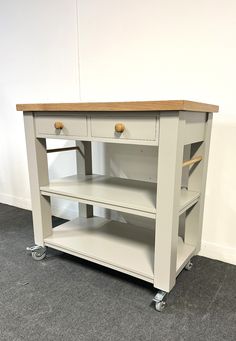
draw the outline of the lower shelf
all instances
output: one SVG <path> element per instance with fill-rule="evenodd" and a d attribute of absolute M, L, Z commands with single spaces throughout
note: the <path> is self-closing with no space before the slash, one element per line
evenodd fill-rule
<path fill-rule="evenodd" d="M 53 229 L 52 235 L 45 239 L 45 245 L 108 267 L 147 281 L 153 283 L 154 273 L 154 231 L 150 229 L 136 226 L 129 224 L 112 221 L 98 217 L 90 218 L 79 218 L 61 225 Z M 177 260 L 177 274 L 181 271 L 184 266 L 194 253 L 194 247 L 184 244 L 181 238 L 179 238 Z"/>

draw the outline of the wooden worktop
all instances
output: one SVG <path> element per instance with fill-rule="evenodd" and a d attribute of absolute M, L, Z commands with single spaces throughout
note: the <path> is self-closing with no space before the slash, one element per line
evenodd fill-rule
<path fill-rule="evenodd" d="M 186 111 L 209 112 L 218 112 L 219 108 L 217 105 L 208 104 L 190 101 L 182 100 L 169 100 L 167 101 L 148 101 L 126 102 L 98 102 L 82 103 L 84 102 L 76 103 L 52 103 L 30 104 L 17 104 L 15 108 L 19 111 L 81 111 L 105 111 L 109 112 L 114 111 L 174 111 L 179 111 L 181 110 Z"/>

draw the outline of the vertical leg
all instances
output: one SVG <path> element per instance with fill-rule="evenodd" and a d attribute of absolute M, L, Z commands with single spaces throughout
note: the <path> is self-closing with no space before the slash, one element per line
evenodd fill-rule
<path fill-rule="evenodd" d="M 77 159 L 77 174 L 90 175 L 92 174 L 92 157 L 91 142 L 89 141 L 76 141 L 76 146 L 78 146 L 80 150 L 80 151 L 77 152 L 76 161 Z M 93 215 L 93 206 L 91 205 L 83 204 L 79 203 L 79 215 L 82 217 L 92 217 Z"/>
<path fill-rule="evenodd" d="M 160 133 L 159 140 L 158 163 L 157 188 L 157 214 L 155 234 L 155 247 L 154 270 L 154 287 L 169 292 L 175 284 L 176 278 L 176 266 L 177 254 L 178 234 L 179 212 L 179 207 L 181 188 L 182 162 L 183 160 L 183 140 L 185 120 L 181 112 L 166 113 L 164 112 L 160 114 Z"/>
<path fill-rule="evenodd" d="M 208 113 L 205 131 L 205 137 L 204 141 L 200 144 L 196 144 L 192 146 L 191 151 L 191 157 L 198 155 L 203 155 L 203 160 L 198 164 L 193 165 L 190 169 L 189 174 L 189 181 L 188 186 L 189 190 L 197 191 L 200 192 L 200 198 L 197 204 L 194 206 L 187 212 L 185 226 L 185 242 L 188 244 L 194 245 L 196 249 L 195 253 L 198 253 L 201 245 L 202 227 L 203 216 L 204 206 L 205 192 L 207 171 L 210 140 L 212 121 L 212 113 Z"/>
<path fill-rule="evenodd" d="M 44 246 L 44 238 L 50 235 L 52 230 L 50 199 L 47 197 L 41 195 L 40 190 L 40 186 L 47 185 L 49 181 L 48 174 L 47 154 L 46 147 L 46 140 L 36 138 L 33 114 L 34 113 L 26 112 L 24 114 L 24 118 L 26 141 L 28 161 L 28 165 L 29 173 L 31 194 L 34 234 L 35 243 L 40 246 Z"/>

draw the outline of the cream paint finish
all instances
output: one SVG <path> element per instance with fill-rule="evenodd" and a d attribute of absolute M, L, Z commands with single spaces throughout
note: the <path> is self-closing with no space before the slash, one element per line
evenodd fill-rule
<path fill-rule="evenodd" d="M 192 167 L 189 176 L 189 185 L 194 189 L 196 185 L 200 193 L 194 193 L 194 197 L 182 204 L 181 182 L 182 178 L 184 142 L 186 122 L 184 112 L 178 112 L 160 111 L 159 143 L 157 179 L 157 183 L 155 183 L 95 175 L 80 175 L 84 173 L 91 174 L 90 145 L 87 146 L 88 155 L 84 155 L 85 162 L 78 176 L 61 179 L 55 182 L 49 180 L 48 176 L 46 143 L 46 139 L 37 139 L 33 119 L 39 119 L 32 113 L 24 111 L 25 128 L 32 199 L 35 244 L 43 245 L 45 239 L 53 233 L 50 224 L 50 211 L 48 196 L 55 195 L 64 198 L 78 201 L 83 204 L 96 205 L 122 212 L 130 213 L 147 217 L 152 213 L 155 220 L 154 287 L 169 292 L 175 284 L 176 272 L 183 268 L 201 244 L 202 217 L 205 183 L 204 179 L 207 169 L 208 155 L 202 150 L 203 159 L 198 166 L 203 172 L 195 170 L 195 166 Z M 198 226 L 188 235 L 190 242 L 182 263 L 176 269 L 177 259 L 179 214 L 194 204 L 199 205 L 195 202 L 202 202 L 194 216 Z M 210 130 L 212 114 L 210 113 L 206 117 L 204 142 L 200 137 L 200 144 L 206 151 L 209 147 Z M 76 253 L 75 249 L 65 244 L 62 238 L 60 246 L 61 250 Z M 191 146 L 191 155 L 195 155 L 197 146 Z M 104 115 L 100 112 L 100 120 L 104 121 Z M 110 252 L 105 260 L 109 262 Z M 46 122 L 48 115 L 43 115 Z M 49 220 L 49 224 L 41 218 Z M 134 111 L 134 121 L 137 114 Z M 198 130 L 198 120 L 195 128 Z M 125 258 L 130 258 L 128 252 Z M 109 247 L 105 246 L 105 253 Z M 82 117 L 78 114 L 78 120 Z M 144 117 L 150 118 L 144 113 Z M 189 197 L 190 191 L 185 197 Z M 92 261 L 97 257 L 91 257 Z M 193 112 L 190 116 L 197 114 Z M 189 211 L 188 216 L 192 214 Z M 80 254 L 80 248 L 77 253 Z"/>
<path fill-rule="evenodd" d="M 115 1 L 102 0 L 97 2 L 90 0 L 78 0 L 79 14 L 81 101 L 156 100 L 154 99 L 184 98 L 220 104 L 220 114 L 214 115 L 211 142 L 204 214 L 203 240 L 201 254 L 211 258 L 216 258 L 236 265 L 236 207 L 235 203 L 236 181 L 235 173 L 236 161 L 234 147 L 236 143 L 235 83 L 236 75 L 236 23 L 235 18 L 236 4 L 234 0 L 221 1 L 209 0 L 182 0 L 178 1 L 166 0 L 151 0 L 145 2 L 141 0 Z M 107 165 L 111 165 L 113 174 L 126 176 L 132 175 L 132 166 L 124 160 L 119 160 L 116 154 L 112 152 L 112 147 L 108 148 L 110 160 L 106 158 L 101 146 L 94 147 L 94 158 L 99 153 L 104 155 L 105 166 L 100 166 L 96 161 L 94 170 L 108 171 Z M 142 169 L 134 169 L 135 177 L 145 179 L 148 173 L 146 162 L 150 151 L 145 155 L 140 148 L 135 154 L 140 157 L 143 155 Z M 132 147 L 123 147 L 127 154 L 132 154 Z M 150 170 L 155 170 L 150 162 Z M 114 146 L 116 152 L 118 147 Z"/>
<path fill-rule="evenodd" d="M 79 138 L 83 137 L 87 137 L 88 134 L 87 117 L 85 116 L 76 117 L 76 115 L 67 115 L 59 114 L 54 116 L 48 115 L 36 115 L 35 124 L 36 129 L 36 133 L 38 137 L 45 135 L 52 135 L 52 137 L 57 136 L 63 136 L 63 138 L 74 136 Z M 62 129 L 55 129 L 55 125 L 56 121 L 62 123 Z"/>
<path fill-rule="evenodd" d="M 154 271 L 154 266 L 153 262 L 154 256 L 154 230 L 142 228 L 128 224 L 123 224 L 119 222 L 111 221 L 102 218 L 95 217 L 87 219 L 80 218 L 70 221 L 55 228 L 50 236 L 45 239 L 45 244 L 54 248 L 94 262 L 145 280 L 153 283 Z M 183 266 L 186 262 L 186 258 L 191 256 L 194 252 L 194 248 L 188 245 L 184 244 L 181 238 L 178 238 L 176 270 L 177 275 L 182 270 Z"/>
<path fill-rule="evenodd" d="M 158 140 L 158 132 L 156 128 L 159 117 L 145 115 L 145 117 L 139 117 L 141 116 L 133 117 L 128 117 L 116 115 L 105 116 L 101 119 L 92 114 L 91 119 L 91 133 L 92 137 L 117 139 L 134 140 Z M 115 126 L 117 122 L 121 122 L 124 126 L 124 131 L 121 133 L 116 133 Z"/>
<path fill-rule="evenodd" d="M 146 216 L 155 219 L 156 217 L 156 208 L 155 204 L 156 200 L 156 183 L 127 179 L 123 179 L 114 177 L 104 176 L 94 174 L 90 176 L 71 176 L 51 181 L 49 185 L 44 185 L 40 188 L 43 193 L 51 196 L 55 195 L 71 197 L 71 199 L 78 199 L 97 205 L 105 204 L 106 207 L 110 206 L 117 207 L 117 210 L 126 212 L 128 207 L 131 213 L 142 216 Z M 194 204 L 193 203 L 197 202 L 200 195 L 199 192 L 182 189 L 180 196 L 180 205 L 178 208 L 179 214 L 181 214 Z"/>

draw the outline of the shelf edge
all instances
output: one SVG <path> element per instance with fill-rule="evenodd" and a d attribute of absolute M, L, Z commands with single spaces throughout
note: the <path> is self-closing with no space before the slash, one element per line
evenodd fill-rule
<path fill-rule="evenodd" d="M 89 261 L 100 265 L 126 274 L 143 280 L 150 283 L 153 283 L 153 277 L 150 277 L 147 275 L 142 274 L 126 269 L 120 267 L 101 260 L 93 257 L 88 256 L 82 253 L 76 252 L 66 248 L 56 245 L 58 244 L 50 243 L 45 237 L 45 245 L 52 248 L 72 255 Z"/>
<path fill-rule="evenodd" d="M 86 199 L 82 199 L 77 197 L 61 194 L 57 194 L 59 193 L 44 191 L 46 190 L 41 190 L 41 194 L 47 196 L 70 200 L 77 201 L 81 203 L 83 203 L 114 210 L 126 213 L 128 213 L 136 215 L 153 219 L 156 219 L 156 213 L 153 213 L 136 209 L 133 209 L 121 206 L 101 203 L 97 201 Z"/>

